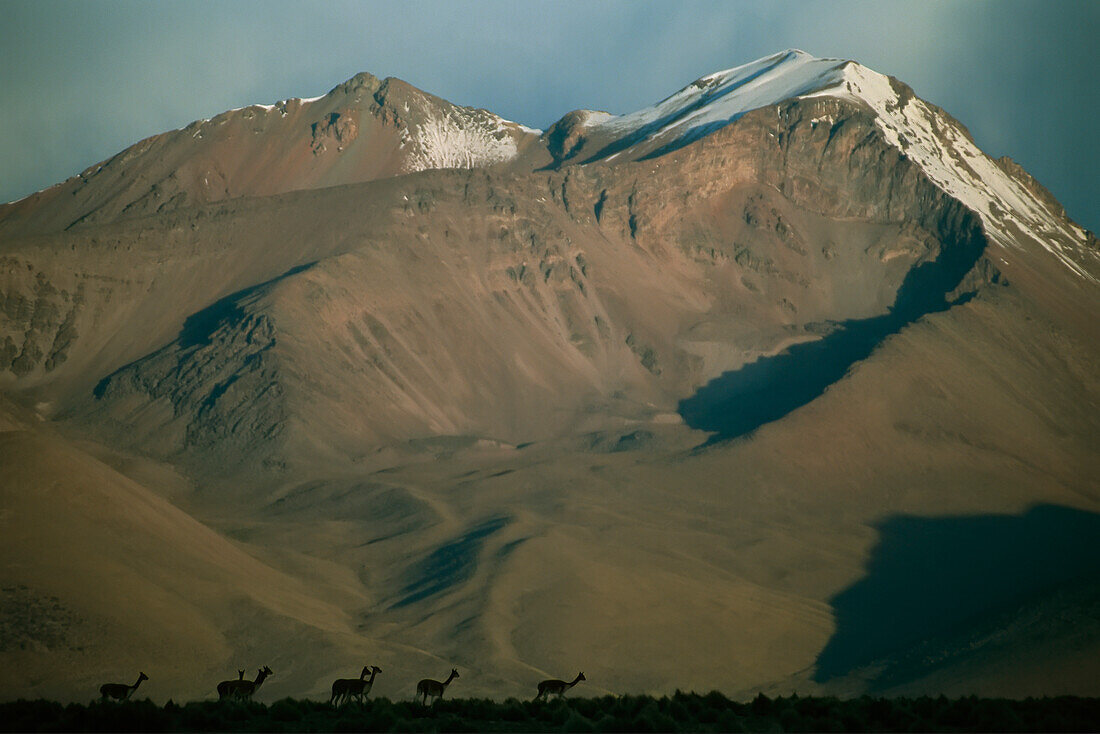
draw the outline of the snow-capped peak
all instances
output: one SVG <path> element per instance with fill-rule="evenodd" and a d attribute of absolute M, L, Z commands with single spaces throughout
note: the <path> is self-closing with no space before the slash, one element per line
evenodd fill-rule
<path fill-rule="evenodd" d="M 838 80 L 839 68 L 846 62 L 836 59 L 819 59 L 799 50 L 792 49 L 740 66 L 704 76 L 653 106 L 628 114 L 614 117 L 598 123 L 601 130 L 620 140 L 628 139 L 635 141 L 658 139 L 682 142 L 695 139 L 731 122 L 746 112 L 835 84 Z"/>
<path fill-rule="evenodd" d="M 1096 259 L 1097 254 L 1089 249 L 1087 233 L 1050 207 L 977 147 L 963 128 L 956 121 L 911 94 L 903 94 L 890 78 L 853 62 L 848 62 L 837 68 L 839 75 L 831 84 L 801 97 L 829 96 L 863 103 L 874 111 L 876 124 L 886 140 L 915 162 L 932 182 L 979 215 L 988 235 L 1002 246 L 1019 247 L 1021 235 L 1034 240 L 1060 260 L 1065 266 L 1086 279 L 1097 281 L 1080 263 Z"/>
<path fill-rule="evenodd" d="M 958 123 L 892 82 L 890 78 L 850 60 L 816 57 L 795 48 L 753 62 L 702 77 L 656 104 L 631 113 L 587 124 L 610 142 L 588 160 L 609 159 L 643 143 L 647 152 L 675 149 L 729 124 L 750 111 L 796 98 L 833 97 L 869 107 L 884 138 L 916 163 L 937 186 L 980 215 L 988 235 L 1001 244 L 1016 248 L 1022 235 L 1035 240 L 1077 274 L 1096 281 L 1080 263 L 1098 257 L 1087 245 L 1087 233 L 1057 213 L 987 156 L 973 142 Z"/>

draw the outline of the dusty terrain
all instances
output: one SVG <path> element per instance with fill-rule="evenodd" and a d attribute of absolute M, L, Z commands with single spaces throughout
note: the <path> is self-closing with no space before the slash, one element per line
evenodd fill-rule
<path fill-rule="evenodd" d="M 455 107 L 396 81 L 359 75 L 318 101 L 244 109 L 140 144 L 87 175 L 0 210 L 0 489 L 1 695 L 90 699 L 101 682 L 150 674 L 140 692 L 158 700 L 213 696 L 216 682 L 268 664 L 276 672 L 257 697 L 325 696 L 332 679 L 378 664 L 377 695 L 411 696 L 417 680 L 461 669 L 452 691 L 497 698 L 532 695 L 538 679 L 587 673 L 586 692 L 888 692 L 1005 695 L 1100 694 L 1098 414 L 1100 271 L 1095 238 L 1072 225 L 1039 185 L 1010 162 L 969 159 L 968 170 L 994 165 L 1049 228 L 1024 230 L 1025 215 L 966 207 L 890 139 L 868 106 L 838 97 L 781 100 L 680 145 L 583 135 L 591 114 L 574 113 L 542 136 L 484 112 Z M 187 177 L 212 160 L 226 181 L 216 196 Z M 764 381 L 736 386 L 714 379 L 756 362 Z M 421 129 L 450 131 L 447 145 L 425 158 Z M 935 119 L 940 142 L 965 136 L 947 116 Z M 354 126 L 330 116 L 358 99 Z M 735 429 L 723 415 L 763 415 Z M 807 388 L 804 371 L 836 375 Z M 772 366 L 812 355 L 789 373 Z M 615 154 L 588 159 L 585 146 Z"/>

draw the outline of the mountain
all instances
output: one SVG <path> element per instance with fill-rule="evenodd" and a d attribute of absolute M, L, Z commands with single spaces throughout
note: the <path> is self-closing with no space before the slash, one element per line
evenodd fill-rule
<path fill-rule="evenodd" d="M 583 136 L 576 134 L 568 150 L 557 153 L 556 160 L 582 159 L 586 163 L 621 156 L 634 160 L 659 157 L 730 124 L 744 114 L 791 98 L 833 100 L 857 105 L 874 113 L 877 130 L 888 142 L 913 160 L 925 176 L 980 215 L 989 235 L 1008 245 L 1021 233 L 1053 253 L 1078 274 L 1095 279 L 1077 261 L 1095 261 L 1096 241 L 1085 230 L 1066 219 L 1064 209 L 1024 171 L 1009 161 L 992 161 L 977 148 L 967 130 L 943 111 L 915 97 L 911 89 L 895 79 L 878 74 L 854 62 L 815 58 L 799 50 L 791 50 L 735 68 L 703 77 L 655 105 L 621 117 L 586 111 L 560 122 L 550 132 L 569 137 L 568 131 L 584 130 Z M 827 102 L 809 124 L 836 132 L 837 116 Z"/>
<path fill-rule="evenodd" d="M 147 139 L 53 187 L 0 208 L 0 236 L 67 230 L 129 218 L 138 218 L 238 197 L 252 197 L 372 180 L 428 169 L 481 166 L 509 160 L 531 146 L 541 132 L 507 121 L 485 110 L 455 106 L 392 77 L 382 80 L 362 72 L 318 98 L 304 100 L 296 98 L 235 109 Z"/>
<path fill-rule="evenodd" d="M 46 559 L 57 543 L 50 492 L 83 497 L 82 477 L 105 476 L 96 492 L 157 502 L 158 522 L 106 518 L 115 541 L 82 545 L 84 562 L 117 565 L 139 581 L 74 583 L 81 570 L 12 564 L 3 579 L 9 609 L 57 602 L 72 618 L 109 619 L 103 588 L 156 616 L 166 582 L 205 589 L 188 645 L 204 645 L 212 661 L 189 676 L 270 664 L 277 672 L 263 695 L 323 695 L 332 678 L 372 663 L 385 669 L 378 695 L 411 695 L 410 682 L 457 665 L 466 695 L 528 695 L 533 682 L 581 666 L 590 692 L 718 688 L 735 695 L 770 692 L 1096 693 L 1097 488 L 1099 247 L 1039 184 L 1011 160 L 986 157 L 959 123 L 897 81 L 851 62 L 789 51 L 700 79 L 653 106 L 627 115 L 574 110 L 543 133 L 430 96 L 400 81 L 360 74 L 321 98 L 242 108 L 142 142 L 76 178 L 0 209 L 0 384 L 8 405 L 4 523 L 27 520 L 9 554 Z M 104 621 L 92 648 L 16 625 L 0 651 L 34 676 L 7 681 L 4 695 L 86 695 L 85 671 L 102 668 L 102 646 L 126 648 L 125 664 L 150 669 L 166 648 Z M 176 540 L 138 564 L 150 531 Z M 261 596 L 269 584 L 309 597 L 308 603 Z M 83 529 L 80 505 L 56 510 Z M 175 677 L 175 690 L 205 690 Z"/>

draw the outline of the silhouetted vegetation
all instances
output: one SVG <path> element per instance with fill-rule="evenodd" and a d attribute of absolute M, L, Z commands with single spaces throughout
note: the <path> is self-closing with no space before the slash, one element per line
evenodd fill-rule
<path fill-rule="evenodd" d="M 283 699 L 271 704 L 205 701 L 159 706 L 148 700 L 65 705 L 43 700 L 0 703 L 0 731 L 184 731 L 467 732 L 474 731 L 497 732 L 813 732 L 868 731 L 891 732 L 925 731 L 932 732 L 1083 732 L 1100 730 L 1100 698 L 1063 697 L 1019 700 L 933 697 L 889 699 L 866 697 L 848 700 L 797 696 L 771 698 L 761 695 L 747 703 L 737 703 L 716 692 L 702 694 L 678 692 L 670 697 L 629 696 L 567 699 L 542 702 L 516 700 L 460 699 L 444 700 L 427 707 L 411 702 L 379 698 L 337 708 L 320 701 Z"/>

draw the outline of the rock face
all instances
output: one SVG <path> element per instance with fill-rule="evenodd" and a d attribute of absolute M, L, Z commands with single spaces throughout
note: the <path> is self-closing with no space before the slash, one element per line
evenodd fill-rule
<path fill-rule="evenodd" d="M 1010 679 L 999 675 L 1033 601 L 1003 593 L 980 620 L 954 618 L 900 652 L 885 638 L 851 654 L 845 590 L 865 576 L 877 533 L 910 526 L 882 518 L 951 513 L 1008 517 L 1039 501 L 1096 512 L 1097 356 L 1098 246 L 1022 168 L 978 152 L 961 125 L 899 83 L 856 64 L 790 51 L 701 79 L 650 108 L 622 116 L 576 110 L 542 133 L 433 97 L 402 82 L 360 74 L 319 99 L 242 108 L 142 142 L 92 171 L 0 210 L 0 382 L 7 393 L 144 487 L 164 493 L 286 574 L 310 580 L 319 604 L 341 608 L 351 621 L 321 624 L 308 614 L 249 630 L 221 628 L 223 648 L 265 651 L 265 630 L 307 627 L 321 640 L 381 646 L 397 672 L 442 655 L 480 669 L 470 694 L 521 695 L 532 668 L 555 671 L 583 657 L 610 690 L 718 687 L 728 691 L 950 690 L 952 671 L 1004 695 L 1085 690 L 1048 671 L 1055 658 L 1088 680 L 1091 654 L 1070 652 L 1066 628 L 1044 628 L 1050 654 Z M 1084 585 L 1100 564 L 1088 555 L 1058 587 L 1020 589 L 1056 607 L 1062 593 L 1079 615 Z M 309 667 L 271 695 L 322 689 L 330 671 Z M 77 614 L 90 603 L 70 588 L 60 602 Z M 12 417 L 15 432 L 47 430 Z M 823 649 L 828 676 L 813 673 Z"/>
<path fill-rule="evenodd" d="M 353 141 L 358 136 L 358 125 L 350 110 L 330 113 L 326 119 L 316 122 L 311 126 L 312 132 L 312 148 L 315 155 L 326 152 L 328 143 L 333 143 L 337 152 L 343 152 L 343 146 Z"/>

